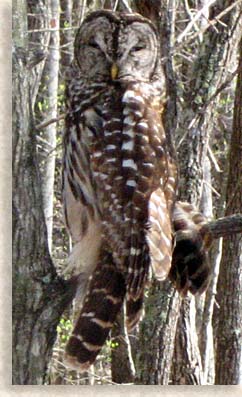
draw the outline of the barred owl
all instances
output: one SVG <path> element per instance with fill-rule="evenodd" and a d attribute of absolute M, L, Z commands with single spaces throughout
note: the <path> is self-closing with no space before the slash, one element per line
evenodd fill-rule
<path fill-rule="evenodd" d="M 171 143 L 163 128 L 161 116 L 164 93 L 164 78 L 160 62 L 160 51 L 155 28 L 148 20 L 137 14 L 120 14 L 109 11 L 98 11 L 88 15 L 78 31 L 75 41 L 75 56 L 67 86 L 67 112 L 64 142 L 63 175 L 63 204 L 65 221 L 74 245 L 70 260 L 78 273 L 86 274 L 88 285 L 79 316 L 66 348 L 66 358 L 70 365 L 81 371 L 85 370 L 95 361 L 123 304 L 126 308 L 126 324 L 129 331 L 135 326 L 141 315 L 144 292 L 150 268 L 159 280 L 166 278 L 170 271 L 173 251 L 172 220 L 177 177 L 177 169 Z M 181 289 L 192 289 L 192 284 L 184 281 L 187 267 L 182 264 L 182 278 L 178 280 L 179 264 L 175 259 L 171 277 Z M 182 210 L 177 210 L 177 231 L 185 228 L 179 221 Z"/>

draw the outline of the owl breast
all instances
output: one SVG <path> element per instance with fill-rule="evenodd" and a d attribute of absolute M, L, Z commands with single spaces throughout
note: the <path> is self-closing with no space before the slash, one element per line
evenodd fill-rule
<path fill-rule="evenodd" d="M 154 205 L 151 210 L 149 202 L 152 193 L 160 187 L 163 191 L 169 177 L 167 169 L 168 164 L 165 135 L 160 118 L 160 104 L 157 100 L 157 93 L 150 85 L 143 83 L 129 83 L 120 85 L 119 89 L 114 85 L 109 94 L 99 98 L 98 104 L 84 111 L 81 119 L 82 141 L 87 147 L 91 173 L 90 178 L 92 182 L 91 196 L 99 215 L 102 226 L 102 239 L 112 253 L 118 268 L 127 274 L 129 287 L 133 294 L 137 292 L 144 281 L 150 262 L 149 250 L 154 251 L 151 246 L 149 218 L 150 212 L 154 213 Z M 133 281 L 133 274 L 128 274 L 131 268 L 135 268 L 135 285 Z"/>

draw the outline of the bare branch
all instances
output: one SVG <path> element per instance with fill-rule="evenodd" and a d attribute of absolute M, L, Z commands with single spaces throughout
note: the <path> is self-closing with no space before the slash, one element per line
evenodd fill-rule
<path fill-rule="evenodd" d="M 193 26 L 196 22 L 201 16 L 207 8 L 211 6 L 217 0 L 210 0 L 209 2 L 204 5 L 205 6 L 201 8 L 191 20 L 188 24 L 183 32 L 179 35 L 177 39 L 177 43 L 183 42 L 182 41 L 183 39 L 192 28 Z M 197 33 L 201 33 L 201 30 L 200 32 Z"/>
<path fill-rule="evenodd" d="M 35 127 L 38 131 L 43 130 L 41 129 L 45 128 L 51 124 L 56 123 L 59 121 L 64 119 L 65 118 L 65 114 L 62 114 L 56 118 L 53 118 L 47 121 L 37 125 Z"/>
<path fill-rule="evenodd" d="M 238 68 L 233 72 L 232 72 L 228 79 L 222 84 L 220 85 L 214 94 L 210 97 L 206 103 L 206 106 L 214 100 L 220 93 L 222 91 L 230 84 L 235 77 L 239 71 L 239 68 Z"/>
<path fill-rule="evenodd" d="M 175 53 L 179 52 L 182 48 L 190 42 L 192 41 L 198 36 L 204 33 L 205 33 L 206 30 L 212 26 L 213 26 L 214 28 L 217 23 L 222 23 L 220 20 L 221 18 L 242 2 L 242 0 L 237 0 L 236 2 L 232 4 L 224 10 L 213 19 L 208 21 L 208 24 L 203 27 L 203 28 L 196 32 L 192 35 L 188 37 L 182 42 L 180 41 L 182 40 L 184 36 L 183 33 L 178 37 L 177 42 L 178 44 L 178 38 L 180 42 L 181 43 L 177 45 L 174 50 Z M 184 29 L 187 30 L 187 29 L 188 28 Z"/>
<path fill-rule="evenodd" d="M 124 6 L 127 10 L 128 12 L 132 13 L 132 8 L 131 8 L 126 0 L 122 0 L 121 2 L 122 2 Z"/>
<path fill-rule="evenodd" d="M 235 215 L 228 216 L 209 222 L 202 227 L 201 232 L 202 234 L 210 236 L 213 240 L 218 238 L 227 236 L 238 233 L 242 233 L 242 214 L 233 214 Z"/>
<path fill-rule="evenodd" d="M 221 169 L 220 167 L 212 150 L 209 144 L 208 147 L 208 154 L 209 158 L 214 166 L 214 167 L 217 173 L 218 171 L 219 173 L 223 171 Z"/>
<path fill-rule="evenodd" d="M 54 28 L 32 29 L 27 31 L 26 33 L 28 34 L 38 32 L 53 32 L 60 31 L 75 30 L 79 29 L 79 26 L 71 26 L 73 27 L 59 28 Z"/>
<path fill-rule="evenodd" d="M 86 11 L 87 2 L 86 0 L 82 0 L 81 8 L 81 12 L 80 23 L 81 23 L 83 22 Z"/>
<path fill-rule="evenodd" d="M 203 183 L 209 187 L 212 191 L 214 193 L 215 193 L 216 196 L 219 197 L 221 196 L 219 192 L 209 183 L 207 182 L 209 181 L 203 180 Z"/>

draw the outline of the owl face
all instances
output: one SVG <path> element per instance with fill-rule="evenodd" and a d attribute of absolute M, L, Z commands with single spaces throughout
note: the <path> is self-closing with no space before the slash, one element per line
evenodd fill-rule
<path fill-rule="evenodd" d="M 119 81 L 142 81 L 149 82 L 152 78 L 156 70 L 158 55 L 158 45 L 156 33 L 152 24 L 147 20 L 137 14 L 117 14 L 107 11 L 99 11 L 89 15 L 83 23 L 77 34 L 75 42 L 75 56 L 77 61 L 83 78 L 90 81 L 95 82 L 116 80 Z M 111 69 L 116 71 L 111 73 Z M 115 65 L 115 69 L 111 68 Z"/>

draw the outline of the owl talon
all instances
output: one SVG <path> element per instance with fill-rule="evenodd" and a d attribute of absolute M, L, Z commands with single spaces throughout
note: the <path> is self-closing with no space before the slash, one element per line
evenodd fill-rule
<path fill-rule="evenodd" d="M 208 286 L 209 283 L 210 269 L 208 262 L 207 254 L 208 246 L 205 240 L 205 235 L 200 232 L 206 222 L 205 218 L 190 204 L 181 202 L 177 202 L 175 206 L 173 217 L 175 231 L 174 240 L 174 249 L 172 259 L 172 264 L 169 276 L 171 280 L 175 283 L 177 289 L 184 295 L 188 291 L 195 295 L 195 294 L 204 292 Z"/>

